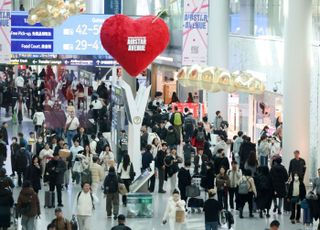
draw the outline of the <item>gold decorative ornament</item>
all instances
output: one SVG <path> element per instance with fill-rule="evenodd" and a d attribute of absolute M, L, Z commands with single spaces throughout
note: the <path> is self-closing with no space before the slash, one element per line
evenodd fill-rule
<path fill-rule="evenodd" d="M 210 92 L 214 92 L 223 91 L 230 93 L 237 92 L 244 92 L 252 94 L 262 94 L 265 90 L 265 85 L 260 79 L 256 78 L 253 74 L 243 71 L 238 71 L 231 73 L 226 70 L 221 68 L 211 67 L 202 67 L 195 65 L 197 66 L 185 67 L 181 68 L 178 72 L 177 77 L 180 84 L 185 87 L 189 87 L 192 86 L 200 88 Z"/>
<path fill-rule="evenodd" d="M 84 0 L 72 0 L 68 1 L 60 0 L 42 0 L 37 6 L 29 11 L 28 19 L 27 20 L 28 24 L 33 25 L 37 23 L 41 23 L 44 27 L 54 27 L 60 25 L 70 17 L 77 14 L 84 13 L 86 9 L 86 4 L 85 6 Z"/>

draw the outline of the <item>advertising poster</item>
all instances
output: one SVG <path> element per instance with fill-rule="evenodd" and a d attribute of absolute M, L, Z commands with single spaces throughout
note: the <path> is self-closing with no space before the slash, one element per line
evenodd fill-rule
<path fill-rule="evenodd" d="M 208 31 L 208 0 L 184 0 L 183 30 L 183 34 L 182 57 L 182 66 L 188 66 L 196 64 L 203 65 L 207 65 Z"/>
<path fill-rule="evenodd" d="M 11 28 L 11 0 L 0 0 L 0 63 L 8 63 L 10 62 L 11 54 L 11 38 L 10 34 Z"/>

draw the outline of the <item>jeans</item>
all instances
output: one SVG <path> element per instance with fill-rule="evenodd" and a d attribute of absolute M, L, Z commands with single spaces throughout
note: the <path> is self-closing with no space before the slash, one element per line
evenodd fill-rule
<path fill-rule="evenodd" d="M 163 168 L 159 168 L 158 171 L 159 185 L 158 192 L 163 191 L 163 187 L 165 176 L 165 170 Z"/>
<path fill-rule="evenodd" d="M 22 229 L 23 230 L 35 230 L 36 228 L 36 218 L 34 217 L 29 217 L 22 215 L 21 221 Z"/>
<path fill-rule="evenodd" d="M 205 222 L 205 230 L 218 230 L 218 222 Z"/>
<path fill-rule="evenodd" d="M 67 139 L 68 147 L 71 148 L 72 147 L 73 137 L 76 135 L 77 131 L 75 130 L 68 130 L 67 133 Z"/>
<path fill-rule="evenodd" d="M 229 188 L 229 202 L 231 209 L 234 209 L 234 199 L 235 197 L 236 205 L 236 209 L 238 209 L 237 201 L 238 199 L 238 188 Z"/>
<path fill-rule="evenodd" d="M 301 208 L 300 204 L 299 204 L 296 202 L 292 202 L 291 205 L 291 209 L 292 207 L 291 213 L 290 220 L 298 220 L 296 221 L 300 220 L 301 212 Z"/>
<path fill-rule="evenodd" d="M 18 186 L 21 186 L 22 185 L 22 181 L 23 181 L 25 176 L 25 172 L 17 172 L 18 176 Z"/>
<path fill-rule="evenodd" d="M 171 195 L 176 188 L 177 177 L 177 173 L 174 174 L 170 177 L 169 177 L 171 189 L 171 193 L 170 193 Z"/>
<path fill-rule="evenodd" d="M 79 230 L 89 230 L 91 228 L 90 223 L 90 216 L 84 216 L 78 215 L 77 217 L 79 228 Z"/>
<path fill-rule="evenodd" d="M 260 166 L 267 166 L 268 164 L 268 156 L 260 156 Z"/>
<path fill-rule="evenodd" d="M 52 183 L 50 181 L 49 186 L 49 190 L 53 192 L 54 192 L 54 191 L 56 187 L 57 192 L 57 196 L 58 204 L 62 204 L 62 186 L 63 185 L 59 184 Z"/>
<path fill-rule="evenodd" d="M 224 190 L 219 190 L 217 194 L 218 196 L 218 200 L 220 204 L 221 202 L 221 204 L 225 210 L 228 210 L 228 193 Z"/>

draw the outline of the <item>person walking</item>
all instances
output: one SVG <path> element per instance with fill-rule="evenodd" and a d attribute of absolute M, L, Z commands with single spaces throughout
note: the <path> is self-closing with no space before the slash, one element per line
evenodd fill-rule
<path fill-rule="evenodd" d="M 267 166 L 268 164 L 268 158 L 270 155 L 270 144 L 268 142 L 267 136 L 263 135 L 260 139 L 259 142 L 257 152 L 258 150 L 259 161 L 261 166 Z"/>
<path fill-rule="evenodd" d="M 65 132 L 67 136 L 67 142 L 70 149 L 72 146 L 72 141 L 74 137 L 77 133 L 77 130 L 80 124 L 79 120 L 78 119 L 75 115 L 75 114 L 74 110 L 69 113 L 71 114 L 67 116 L 67 118 L 65 126 Z"/>
<path fill-rule="evenodd" d="M 243 170 L 243 175 L 239 183 L 238 193 L 239 201 L 238 199 L 239 205 L 239 212 L 240 210 L 239 218 L 243 219 L 243 209 L 245 205 L 245 203 L 248 203 L 249 209 L 249 217 L 253 218 L 254 217 L 253 212 L 253 198 L 257 196 L 257 193 L 255 185 L 254 180 L 251 176 L 251 172 L 248 170 Z"/>
<path fill-rule="evenodd" d="M 251 142 L 251 138 L 247 136 L 243 136 L 243 142 L 240 147 L 239 151 L 240 163 L 240 169 L 242 169 L 243 171 L 245 163 L 249 157 L 251 152 L 255 152 L 256 148 L 256 146 L 255 144 Z"/>
<path fill-rule="evenodd" d="M 38 196 L 34 191 L 30 182 L 31 181 L 25 181 L 23 182 L 22 189 L 20 192 L 17 203 L 17 209 L 19 213 L 20 213 L 22 217 L 21 220 L 22 230 L 36 230 L 36 218 L 41 216 L 40 215 L 40 204 Z"/>
<path fill-rule="evenodd" d="M 241 169 L 238 168 L 238 164 L 237 161 L 232 161 L 231 164 L 231 169 L 227 171 L 227 175 L 228 175 L 230 181 L 229 192 L 229 200 L 230 208 L 233 209 L 234 209 L 234 198 L 237 202 L 238 198 L 238 190 L 239 182 L 242 177 L 242 173 Z M 239 210 L 239 208 L 236 202 L 236 210 Z"/>
<path fill-rule="evenodd" d="M 258 164 L 256 153 L 255 151 L 251 151 L 249 156 L 244 165 L 244 169 L 249 170 L 251 174 L 251 177 L 254 177 L 257 170 Z"/>
<path fill-rule="evenodd" d="M 66 166 L 65 162 L 61 159 L 58 153 L 54 153 L 53 156 L 53 160 L 49 161 L 46 167 L 46 174 L 48 178 L 49 182 L 49 188 L 51 192 L 57 191 L 58 207 L 63 207 L 62 200 L 62 186 L 64 182 L 64 174 L 66 170 Z"/>
<path fill-rule="evenodd" d="M 240 147 L 243 142 L 243 132 L 241 131 L 240 130 L 237 134 L 237 136 L 233 144 L 233 155 L 236 162 L 237 160 L 237 164 L 240 165 L 240 157 L 239 155 Z"/>
<path fill-rule="evenodd" d="M 0 136 L 2 136 L 2 140 L 6 143 L 7 146 L 9 144 L 8 139 L 8 134 L 7 127 L 8 129 L 8 124 L 7 122 L 3 122 L 1 127 L 0 130 Z"/>
<path fill-rule="evenodd" d="M 56 208 L 55 211 L 55 217 L 57 217 L 53 219 L 51 223 L 55 228 L 57 230 L 72 230 L 72 228 L 70 222 L 70 221 L 65 218 L 61 208 Z"/>
<path fill-rule="evenodd" d="M 36 111 L 34 115 L 33 116 L 33 123 L 35 127 L 35 132 L 36 130 L 37 135 L 39 135 L 43 125 L 45 121 L 45 116 L 43 111 L 39 108 L 37 108 L 37 113 Z"/>
<path fill-rule="evenodd" d="M 101 182 L 104 180 L 104 171 L 102 166 L 98 164 L 99 157 L 95 156 L 91 159 L 93 159 L 93 163 L 91 165 L 89 169 L 90 169 L 92 178 L 92 183 L 91 188 L 93 193 L 96 194 L 97 194 L 97 192 L 100 187 Z"/>
<path fill-rule="evenodd" d="M 171 117 L 171 121 L 170 121 L 171 123 L 174 127 L 178 134 L 178 137 L 181 138 L 183 123 L 184 125 L 184 118 L 182 113 L 180 112 L 179 111 L 177 106 L 174 107 L 174 112 Z"/>
<path fill-rule="evenodd" d="M 82 184 L 82 190 L 77 194 L 76 199 L 74 202 L 75 206 L 74 205 L 75 215 L 76 215 L 78 220 L 79 230 L 88 230 L 92 229 L 92 225 L 90 222 L 92 216 L 95 209 L 95 204 L 99 202 L 99 200 L 96 196 L 96 195 L 91 192 L 91 188 L 89 183 L 86 182 Z"/>
<path fill-rule="evenodd" d="M 222 121 L 223 123 L 223 118 L 220 111 L 216 111 L 216 116 L 213 123 L 214 129 L 216 130 L 220 129 L 221 125 Z"/>
<path fill-rule="evenodd" d="M 278 214 L 282 214 L 282 210 L 283 200 L 286 196 L 286 183 L 288 180 L 288 174 L 286 168 L 281 164 L 282 160 L 281 158 L 277 158 L 273 161 L 273 165 L 270 171 L 270 174 L 274 191 L 274 199 L 273 197 L 274 207 L 273 212 L 276 212 L 278 209 Z"/>
<path fill-rule="evenodd" d="M 5 186 L 5 184 L 0 184 L 0 229 L 7 230 L 11 225 L 11 220 L 10 222 L 11 216 L 11 209 L 13 206 L 14 202 L 13 195 L 11 189 Z"/>
<path fill-rule="evenodd" d="M 20 149 L 20 144 L 19 146 L 17 137 L 12 137 L 11 142 L 12 142 L 10 146 L 11 156 L 11 166 L 12 172 L 10 176 L 13 177 L 15 176 L 16 168 L 16 157 Z"/>
<path fill-rule="evenodd" d="M 230 184 L 230 180 L 228 176 L 227 174 L 226 176 L 226 171 L 224 167 L 221 167 L 219 171 L 219 173 L 216 177 L 216 184 L 218 195 L 218 201 L 222 204 L 224 209 L 227 210 L 228 210 L 228 191 Z"/>
<path fill-rule="evenodd" d="M 109 172 L 104 181 L 104 193 L 106 197 L 106 205 L 107 217 L 111 217 L 112 216 L 112 212 L 113 210 L 114 219 L 116 220 L 118 215 L 119 209 L 119 195 L 118 188 L 119 180 L 116 174 L 115 169 L 112 165 L 109 169 Z"/>
<path fill-rule="evenodd" d="M 268 166 L 259 166 L 257 175 L 255 178 L 256 187 L 257 191 L 257 206 L 260 211 L 259 215 L 261 219 L 262 217 L 263 219 L 263 214 L 266 209 L 266 217 L 269 218 L 270 216 L 269 212 L 271 207 L 274 192 L 273 189 L 272 180 L 270 175 Z"/>
<path fill-rule="evenodd" d="M 208 191 L 209 199 L 205 201 L 203 210 L 205 215 L 205 230 L 218 230 L 219 222 L 219 214 L 223 207 L 221 203 L 217 201 L 214 197 L 216 195 L 216 191 L 215 189 L 211 189 L 209 190 Z"/>
<path fill-rule="evenodd" d="M 168 220 L 169 223 L 169 229 L 172 230 L 181 230 L 182 226 L 185 221 L 185 201 L 181 200 L 179 191 L 175 189 L 172 195 L 169 199 L 167 203 L 167 207 L 166 207 L 162 223 L 166 224 Z"/>
<path fill-rule="evenodd" d="M 118 225 L 111 228 L 111 230 L 131 230 L 131 228 L 125 225 L 126 219 L 127 218 L 123 215 L 121 213 L 118 217 Z"/>
<path fill-rule="evenodd" d="M 142 166 L 141 170 L 142 174 L 145 170 L 151 170 L 151 167 L 155 167 L 152 164 L 152 163 L 154 160 L 154 158 L 151 152 L 152 147 L 151 145 L 147 145 L 144 153 L 142 153 Z M 152 192 L 154 191 L 155 183 L 155 175 L 153 175 L 149 180 L 149 186 L 148 188 L 150 192 Z M 154 170 L 153 168 L 152 170 Z"/>
<path fill-rule="evenodd" d="M 0 167 L 2 167 L 7 158 L 7 148 L 6 144 L 7 145 L 5 141 L 4 142 L 4 137 L 1 133 L 0 136 Z"/>
<path fill-rule="evenodd" d="M 288 173 L 289 173 L 289 176 L 292 176 L 294 171 L 295 172 L 296 172 L 301 180 L 304 180 L 304 178 L 306 170 L 306 164 L 304 159 L 302 158 L 300 158 L 300 152 L 299 150 L 295 150 L 294 153 L 294 158 L 290 161 Z"/>
<path fill-rule="evenodd" d="M 168 147 L 166 142 L 162 143 L 162 148 L 158 152 L 155 159 L 155 166 L 157 170 L 158 174 L 159 184 L 158 189 L 158 193 L 166 193 L 166 192 L 163 188 L 163 186 L 165 178 L 165 167 L 164 160 L 167 154 Z"/>
<path fill-rule="evenodd" d="M 25 179 L 29 181 L 30 181 L 34 191 L 38 194 L 39 190 L 41 190 L 41 183 L 42 171 L 39 157 L 36 155 L 35 154 L 32 158 L 31 163 L 26 170 L 26 174 Z"/>
<path fill-rule="evenodd" d="M 130 160 L 130 156 L 128 154 L 124 154 L 126 155 L 123 155 L 123 159 L 118 168 L 118 173 L 121 180 L 124 184 L 129 194 L 130 190 L 129 188 L 134 178 L 135 174 L 134 170 L 133 165 Z M 127 195 L 123 195 L 122 198 L 122 202 L 125 207 L 126 207 L 127 203 Z"/>
<path fill-rule="evenodd" d="M 172 148 L 170 154 L 166 156 L 164 161 L 166 168 L 166 178 L 170 180 L 171 189 L 172 193 L 176 188 L 177 184 L 177 174 L 179 170 L 179 168 L 178 164 L 181 163 L 182 163 L 182 158 L 177 155 L 177 150 L 176 148 Z"/>
<path fill-rule="evenodd" d="M 22 184 L 22 180 L 24 180 L 27 167 L 28 167 L 31 162 L 30 155 L 28 151 L 23 143 L 20 144 L 20 149 L 15 157 L 15 167 L 18 177 L 18 186 L 21 186 Z"/>
<path fill-rule="evenodd" d="M 184 167 L 182 167 L 179 169 L 178 176 L 178 187 L 180 191 L 181 197 L 181 199 L 185 201 L 186 202 L 187 200 L 186 187 L 190 185 L 191 185 L 191 180 L 192 180 L 191 176 L 190 171 L 191 162 L 189 161 L 185 161 L 184 163 Z"/>
<path fill-rule="evenodd" d="M 288 201 L 291 202 L 291 214 L 290 219 L 292 224 L 299 223 L 300 223 L 301 209 L 301 202 L 306 196 L 306 189 L 304 184 L 302 178 L 300 178 L 298 173 L 296 172 L 297 173 L 293 173 L 293 180 L 290 182 L 288 194 Z"/>

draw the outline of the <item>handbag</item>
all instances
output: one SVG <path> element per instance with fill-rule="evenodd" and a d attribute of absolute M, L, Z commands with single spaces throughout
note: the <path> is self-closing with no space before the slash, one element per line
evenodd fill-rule
<path fill-rule="evenodd" d="M 118 190 L 121 195 L 126 195 L 128 192 L 126 188 L 124 183 L 118 183 Z"/>
<path fill-rule="evenodd" d="M 183 210 L 176 210 L 176 223 L 184 223 L 185 221 L 185 211 Z"/>
<path fill-rule="evenodd" d="M 73 230 L 77 230 L 78 228 L 78 223 L 75 215 L 73 215 L 71 220 L 70 221 L 71 229 Z"/>
<path fill-rule="evenodd" d="M 306 195 L 306 199 L 309 200 L 318 200 L 318 195 L 316 194 L 312 191 L 308 192 L 308 194 Z"/>

